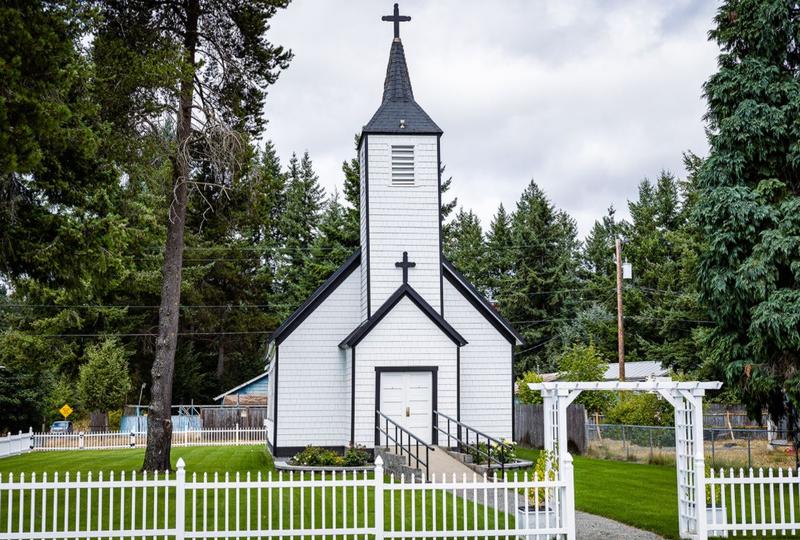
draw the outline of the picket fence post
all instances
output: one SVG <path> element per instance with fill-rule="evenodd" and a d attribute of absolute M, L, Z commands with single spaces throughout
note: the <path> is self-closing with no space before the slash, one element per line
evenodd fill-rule
<path fill-rule="evenodd" d="M 240 423 L 236 422 L 235 427 L 236 431 L 235 444 L 238 445 L 239 443 L 239 424 Z"/>
<path fill-rule="evenodd" d="M 84 432 L 80 431 L 82 432 L 79 432 L 78 437 L 79 449 L 84 449 Z"/>
<path fill-rule="evenodd" d="M 186 478 L 185 463 L 182 457 L 177 461 L 176 484 L 175 511 L 175 540 L 185 540 L 185 496 L 186 492 L 185 485 L 185 476 Z"/>
<path fill-rule="evenodd" d="M 564 503 L 563 514 L 563 521 L 566 528 L 566 536 L 567 540 L 576 540 L 575 495 L 574 472 L 573 459 L 569 452 L 564 459 L 563 475 L 562 480 L 565 490 L 563 499 Z"/>
<path fill-rule="evenodd" d="M 384 536 L 384 470 L 382 457 L 378 455 L 374 462 L 375 466 L 374 473 L 374 501 L 375 515 L 374 536 L 375 540 L 383 540 Z"/>

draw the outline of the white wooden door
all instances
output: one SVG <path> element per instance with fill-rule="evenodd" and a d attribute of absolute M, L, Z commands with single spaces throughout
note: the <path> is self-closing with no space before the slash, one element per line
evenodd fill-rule
<path fill-rule="evenodd" d="M 432 375 L 429 371 L 422 372 L 383 372 L 380 376 L 380 399 L 379 410 L 391 419 L 425 442 L 430 444 L 432 433 L 432 396 L 433 388 Z"/>

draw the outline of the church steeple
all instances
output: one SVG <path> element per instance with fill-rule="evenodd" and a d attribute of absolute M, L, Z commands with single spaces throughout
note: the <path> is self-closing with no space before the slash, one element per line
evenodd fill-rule
<path fill-rule="evenodd" d="M 382 103 L 370 121 L 364 126 L 363 134 L 371 133 L 394 134 L 442 134 L 441 130 L 422 108 L 415 102 L 402 42 L 399 36 L 399 22 L 411 21 L 411 17 L 399 15 L 398 4 L 394 4 L 394 15 L 381 17 L 385 21 L 394 22 L 394 36 L 390 51 L 385 80 Z"/>
<path fill-rule="evenodd" d="M 424 301 L 442 314 L 444 302 L 442 274 L 440 192 L 441 180 L 440 139 L 442 131 L 415 101 L 400 33 L 400 23 L 410 21 L 410 17 L 401 14 L 396 3 L 393 14 L 384 16 L 382 20 L 393 23 L 394 30 L 380 107 L 363 130 L 359 143 L 360 181 L 360 213 L 362 320 L 368 320 L 401 286 L 416 291 Z M 396 263 L 403 253 L 402 263 Z"/>

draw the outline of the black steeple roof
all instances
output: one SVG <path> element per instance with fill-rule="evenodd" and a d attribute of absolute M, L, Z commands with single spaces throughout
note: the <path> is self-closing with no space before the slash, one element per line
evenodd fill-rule
<path fill-rule="evenodd" d="M 439 134 L 443 132 L 421 107 L 415 102 L 402 43 L 399 37 L 399 33 L 396 22 L 395 35 L 391 46 L 384 87 L 382 103 L 370 121 L 364 126 L 363 133 L 420 134 Z M 393 20 L 390 16 L 383 20 Z M 395 16 L 397 16 L 397 9 L 395 5 Z M 409 17 L 401 20 L 410 20 Z"/>

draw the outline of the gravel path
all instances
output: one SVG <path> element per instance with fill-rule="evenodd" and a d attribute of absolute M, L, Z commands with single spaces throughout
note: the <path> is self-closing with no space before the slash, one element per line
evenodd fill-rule
<path fill-rule="evenodd" d="M 663 540 L 660 536 L 647 531 L 643 531 L 607 518 L 594 515 L 582 512 L 576 511 L 576 534 L 578 540 L 607 540 L 620 538 L 642 540 Z"/>
<path fill-rule="evenodd" d="M 577 540 L 609 540 L 622 539 L 645 540 L 663 540 L 663 538 L 651 532 L 641 530 L 607 518 L 583 512 L 576 511 L 576 530 Z M 438 476 L 444 473 L 448 479 L 454 472 L 459 482 L 465 473 L 468 484 L 474 481 L 482 482 L 482 478 L 473 476 L 473 471 L 445 451 L 436 451 L 430 454 L 430 470 Z M 465 492 L 457 493 L 458 495 L 481 503 L 485 502 L 483 490 L 478 490 L 476 495 L 474 489 L 467 488 Z M 508 500 L 509 508 L 503 510 L 511 514 L 515 512 L 514 500 Z M 488 503 L 493 506 L 490 498 Z M 501 503 L 501 507 L 506 506 Z"/>

